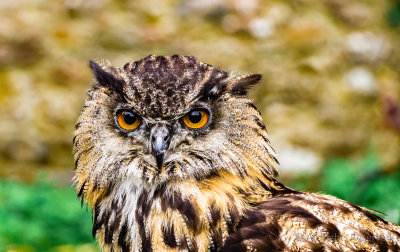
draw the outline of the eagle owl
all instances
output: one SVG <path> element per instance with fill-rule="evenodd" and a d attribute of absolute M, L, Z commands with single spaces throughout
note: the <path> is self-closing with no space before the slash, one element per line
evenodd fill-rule
<path fill-rule="evenodd" d="M 191 57 L 174 55 L 169 57 L 151 55 L 117 69 L 106 62 L 89 62 L 95 79 L 77 124 L 74 139 L 75 175 L 74 180 L 78 194 L 93 210 L 93 233 L 104 251 L 400 251 L 400 227 L 377 216 L 366 209 L 331 196 L 297 191 L 287 187 L 277 181 L 277 158 L 269 140 L 260 112 L 247 96 L 247 89 L 262 79 L 260 74 L 231 74 Z"/>

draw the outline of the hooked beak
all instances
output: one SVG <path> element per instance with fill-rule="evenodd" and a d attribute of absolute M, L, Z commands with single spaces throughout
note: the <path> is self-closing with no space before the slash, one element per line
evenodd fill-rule
<path fill-rule="evenodd" d="M 158 169 L 161 170 L 167 150 L 168 150 L 169 144 L 170 136 L 168 128 L 164 125 L 157 125 L 152 129 L 151 136 L 151 141 L 152 155 L 155 157 Z"/>

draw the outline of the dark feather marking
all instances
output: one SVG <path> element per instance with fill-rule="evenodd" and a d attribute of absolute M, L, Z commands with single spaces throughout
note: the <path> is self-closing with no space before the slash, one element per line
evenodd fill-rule
<path fill-rule="evenodd" d="M 345 214 L 347 214 L 351 212 L 351 210 L 349 208 L 339 204 L 335 205 L 335 208 L 341 209 L 339 210 Z"/>
<path fill-rule="evenodd" d="M 186 236 L 184 236 L 182 240 L 181 238 L 181 241 L 178 246 L 178 249 L 182 250 L 186 250 L 188 249 L 188 245 L 186 240 Z"/>
<path fill-rule="evenodd" d="M 259 74 L 253 74 L 242 78 L 237 82 L 234 85 L 231 89 L 231 93 L 238 95 L 247 95 L 247 91 L 258 82 L 260 81 L 262 76 Z"/>
<path fill-rule="evenodd" d="M 261 173 L 263 176 L 265 178 L 270 181 L 271 179 L 271 174 L 269 174 L 264 168 L 263 170 L 262 168 Z"/>
<path fill-rule="evenodd" d="M 107 225 L 105 228 L 104 241 L 107 244 L 111 244 L 112 242 L 113 235 L 113 231 L 110 227 L 110 226 Z"/>
<path fill-rule="evenodd" d="M 231 233 L 235 230 L 236 227 L 239 222 L 241 217 L 238 210 L 235 205 L 231 205 L 228 210 L 228 213 L 230 217 L 230 221 L 227 226 L 228 228 L 228 232 Z"/>
<path fill-rule="evenodd" d="M 182 195 L 176 192 L 171 196 L 170 195 L 163 197 L 161 197 L 161 206 L 163 211 L 166 211 L 167 208 L 175 209 L 178 211 L 184 216 L 186 224 L 187 224 L 188 228 L 192 229 L 196 234 L 199 229 L 199 220 L 194 207 L 191 201 L 187 199 L 182 197 Z"/>
<path fill-rule="evenodd" d="M 336 206 L 335 207 L 331 204 L 322 202 L 318 204 L 324 209 L 328 211 L 333 211 Z M 312 200 L 311 202 L 313 202 Z"/>
<path fill-rule="evenodd" d="M 392 243 L 391 245 L 390 243 L 389 249 L 390 247 L 391 251 L 400 251 L 400 247 L 398 245 Z"/>
<path fill-rule="evenodd" d="M 374 234 L 368 230 L 359 230 L 361 235 L 363 236 L 363 238 L 369 242 L 373 243 L 378 245 L 379 249 L 379 251 L 388 251 L 389 249 L 388 243 L 383 239 L 379 237 L 378 238 L 374 236 Z"/>
<path fill-rule="evenodd" d="M 178 247 L 179 250 L 189 251 L 190 252 L 194 252 L 198 251 L 197 244 L 195 240 L 184 236 L 182 240 L 183 242 L 180 243 Z"/>
<path fill-rule="evenodd" d="M 174 74 L 178 76 L 182 76 L 184 74 L 185 68 L 184 62 L 180 56 L 178 55 L 174 55 L 170 57 L 173 63 L 173 70 Z"/>
<path fill-rule="evenodd" d="M 390 231 L 396 235 L 396 236 L 400 237 L 400 233 L 394 230 L 392 230 Z"/>
<path fill-rule="evenodd" d="M 142 251 L 151 251 L 151 238 L 146 234 L 144 221 L 145 211 L 150 208 L 150 207 L 146 205 L 152 204 L 147 202 L 148 198 L 148 193 L 144 190 L 141 195 L 139 197 L 137 203 L 137 208 L 135 213 L 135 217 L 138 224 L 139 230 L 139 234 L 141 238 Z"/>
<path fill-rule="evenodd" d="M 376 243 L 377 241 L 377 240 L 373 234 L 368 230 L 359 229 L 359 231 L 361 235 L 365 240 L 370 241 Z"/>
<path fill-rule="evenodd" d="M 210 212 L 211 218 L 210 227 L 213 228 L 216 226 L 218 222 L 221 218 L 221 212 L 216 207 L 216 202 L 212 202 L 210 206 Z"/>
<path fill-rule="evenodd" d="M 114 170 L 118 170 L 121 166 L 124 160 L 123 160 L 113 163 L 113 168 Z"/>
<path fill-rule="evenodd" d="M 118 245 L 121 247 L 122 251 L 129 251 L 129 246 L 126 241 L 126 237 L 128 232 L 128 224 L 125 222 L 122 227 L 118 238 Z"/>
<path fill-rule="evenodd" d="M 100 187 L 99 183 L 100 185 L 99 178 L 98 178 L 94 180 L 93 191 L 97 191 Z"/>
<path fill-rule="evenodd" d="M 102 109 L 101 107 L 96 107 L 96 108 L 93 113 L 95 114 L 93 114 L 94 116 L 93 117 L 95 118 L 100 117 L 100 116 Z"/>
<path fill-rule="evenodd" d="M 275 196 L 289 194 L 295 194 L 298 192 L 286 187 L 281 184 L 277 185 L 275 182 L 274 184 L 276 188 L 270 186 L 264 183 L 262 180 L 258 179 L 259 184 L 267 191 L 271 192 L 272 195 Z M 261 171 L 264 176 L 268 179 L 270 180 L 271 179 L 270 176 L 263 171 Z"/>
<path fill-rule="evenodd" d="M 119 225 L 120 227 L 122 217 L 122 213 L 119 211 L 115 213 L 117 214 L 116 215 L 113 223 L 111 227 L 110 227 L 115 234 L 118 230 Z"/>
<path fill-rule="evenodd" d="M 217 232 L 219 231 L 214 230 L 211 235 L 211 241 L 213 246 L 211 248 L 210 246 L 210 251 L 218 251 L 218 248 L 221 246 L 223 237 L 222 236 L 222 232 Z"/>
<path fill-rule="evenodd" d="M 260 128 L 261 130 L 265 130 L 266 129 L 265 125 L 260 118 L 254 115 L 252 115 L 252 117 L 253 119 Z"/>
<path fill-rule="evenodd" d="M 188 242 L 187 247 L 187 248 L 189 252 L 195 252 L 199 251 L 196 240 L 192 238 L 190 240 L 190 245 Z"/>
<path fill-rule="evenodd" d="M 187 59 L 188 63 L 187 62 L 187 67 L 194 67 L 196 63 L 196 58 L 193 56 L 186 56 L 185 58 Z"/>
<path fill-rule="evenodd" d="M 214 178 L 220 176 L 220 172 L 219 171 L 214 169 L 215 170 L 212 170 L 206 174 L 204 175 L 197 175 L 196 173 L 195 178 L 196 180 L 201 181 L 207 179 Z"/>
<path fill-rule="evenodd" d="M 279 165 L 280 164 L 277 158 L 273 155 L 269 155 L 269 157 L 270 157 Z"/>
<path fill-rule="evenodd" d="M 388 222 L 382 218 L 368 211 L 363 209 L 359 206 L 355 205 L 351 203 L 349 203 L 352 207 L 363 213 L 368 219 L 374 222 L 382 221 L 383 223 L 388 224 Z"/>
<path fill-rule="evenodd" d="M 115 216 L 113 222 L 109 224 L 106 228 L 105 233 L 105 235 L 110 242 L 111 244 L 114 233 L 117 231 L 117 230 L 121 222 L 121 216 L 122 214 L 118 206 L 118 201 L 117 199 L 113 199 L 111 205 L 111 211 L 114 212 Z M 125 204 L 125 200 L 123 196 L 122 200 L 121 205 L 124 205 Z"/>
<path fill-rule="evenodd" d="M 169 247 L 171 248 L 175 248 L 177 247 L 176 238 L 175 236 L 173 224 L 170 223 L 166 226 L 162 226 L 162 231 L 164 243 Z"/>
<path fill-rule="evenodd" d="M 389 247 L 386 241 L 382 239 L 380 239 L 373 242 L 376 242 L 379 248 L 379 251 L 383 252 L 384 251 L 388 251 L 389 249 Z M 395 251 L 394 249 L 393 251 Z"/>
<path fill-rule="evenodd" d="M 246 242 L 250 243 L 256 251 L 282 251 L 285 247 L 284 243 L 279 239 L 280 229 L 279 225 L 276 223 L 272 223 L 264 224 L 265 216 L 261 215 L 255 216 L 251 221 L 246 227 L 241 227 L 234 233 L 230 235 L 226 241 L 224 246 L 220 251 L 246 251 Z"/>
<path fill-rule="evenodd" d="M 95 204 L 94 209 L 93 207 L 94 212 L 93 217 L 93 221 L 94 223 L 92 229 L 92 236 L 95 237 L 98 230 L 102 225 L 101 219 L 99 219 L 100 209 L 100 208 L 99 204 Z"/>
<path fill-rule="evenodd" d="M 208 159 L 202 156 L 197 154 L 198 153 L 192 152 L 190 152 L 190 155 L 192 155 L 196 158 L 203 162 L 205 164 L 211 165 L 209 164 L 211 164 L 211 160 Z"/>
<path fill-rule="evenodd" d="M 266 217 L 265 214 L 260 211 L 255 210 L 251 210 L 246 213 L 246 215 L 247 217 L 244 219 L 240 225 L 240 228 L 244 228 L 252 226 L 258 223 L 263 223 L 266 221 Z"/>
<path fill-rule="evenodd" d="M 214 68 L 207 82 L 204 83 L 199 93 L 200 99 L 201 100 L 215 99 L 223 93 L 226 89 L 226 83 L 222 82 L 222 80 L 226 78 L 229 74 L 216 68 Z"/>
<path fill-rule="evenodd" d="M 104 240 L 106 244 L 110 244 L 112 241 L 112 232 L 109 232 L 112 230 L 109 230 L 109 226 L 108 226 L 111 215 L 111 211 L 110 211 L 107 209 L 102 215 L 101 219 L 101 223 L 104 224 L 105 227 Z"/>
<path fill-rule="evenodd" d="M 134 62 L 131 64 L 130 72 L 133 73 L 135 73 L 138 69 L 140 61 L 141 62 L 143 61 L 141 60 Z"/>
<path fill-rule="evenodd" d="M 267 191 L 271 192 L 272 196 L 276 196 L 278 193 L 279 192 L 275 189 L 269 186 L 265 183 L 259 179 L 258 180 L 258 181 L 261 186 L 262 187 Z"/>
<path fill-rule="evenodd" d="M 279 196 L 279 199 L 284 199 L 294 201 L 302 201 L 306 202 L 308 200 L 306 200 L 302 197 L 298 195 L 282 195 L 284 196 Z M 314 202 L 312 201 L 308 202 L 311 204 L 311 202 Z"/>
<path fill-rule="evenodd" d="M 323 246 L 322 244 L 312 243 L 310 242 L 308 243 L 311 248 L 310 248 L 312 252 L 324 252 L 326 251 Z"/>
<path fill-rule="evenodd" d="M 130 63 L 126 63 L 125 65 L 124 63 L 123 69 L 126 71 L 128 71 L 130 66 Z"/>
<path fill-rule="evenodd" d="M 241 221 L 237 231 L 230 236 L 226 242 L 226 244 L 222 251 L 227 251 L 229 249 L 239 248 L 244 245 L 240 243 L 240 241 L 251 240 L 251 244 L 257 249 L 264 251 L 271 249 L 282 249 L 279 244 L 283 245 L 279 241 L 277 244 L 271 245 L 271 241 L 279 239 L 279 225 L 275 223 L 267 223 L 266 221 L 265 214 L 273 213 L 278 218 L 281 216 L 285 216 L 301 218 L 308 222 L 308 225 L 313 228 L 321 226 L 327 231 L 327 238 L 334 240 L 340 239 L 340 232 L 336 226 L 332 223 L 324 223 L 319 219 L 305 209 L 300 207 L 291 205 L 291 200 L 302 201 L 308 204 L 319 204 L 305 199 L 295 194 L 282 196 L 266 201 L 257 206 L 256 209 L 249 211 L 245 214 L 246 217 Z M 387 245 L 385 241 L 376 241 L 383 251 L 385 251 Z M 324 247 L 320 244 L 309 244 L 314 250 L 318 251 Z M 362 235 L 370 240 L 373 239 L 372 233 L 366 231 Z M 273 228 L 278 228 L 277 230 Z"/>
<path fill-rule="evenodd" d="M 244 233 L 243 238 L 245 239 L 249 238 L 254 239 L 254 238 L 263 239 L 265 240 L 266 237 L 271 240 L 275 240 L 279 239 L 280 229 L 279 224 L 275 223 L 270 223 L 268 224 L 264 224 L 253 226 L 256 227 L 252 230 L 249 228 L 248 232 L 242 232 Z"/>
<path fill-rule="evenodd" d="M 165 195 L 161 195 L 163 196 L 160 196 L 161 208 L 163 212 L 166 212 L 169 205 L 169 197 Z"/>
<path fill-rule="evenodd" d="M 244 243 L 242 238 L 240 232 L 237 232 L 230 236 L 225 243 L 225 245 L 219 250 L 222 252 L 239 252 L 248 251 L 247 249 L 247 245 Z"/>
<path fill-rule="evenodd" d="M 380 221 L 384 222 L 385 224 L 389 223 L 387 221 L 380 217 L 372 213 L 365 210 L 363 211 L 365 215 L 366 215 L 369 220 L 370 218 L 370 220 L 375 222 Z"/>
<path fill-rule="evenodd" d="M 166 183 L 162 183 L 158 185 L 154 192 L 153 197 L 155 199 L 162 197 L 165 193 L 166 189 Z"/>
<path fill-rule="evenodd" d="M 280 194 L 292 194 L 292 195 L 301 193 L 301 192 L 291 189 L 283 185 L 283 184 L 272 178 L 269 179 L 274 183 L 275 187 L 279 188 L 279 189 Z"/>
<path fill-rule="evenodd" d="M 334 240 L 338 240 L 340 237 L 340 232 L 336 226 L 332 223 L 325 223 L 321 224 L 326 230 L 328 234 L 327 233 L 327 238 Z"/>
<path fill-rule="evenodd" d="M 297 196 L 293 196 L 289 195 L 291 196 L 283 196 L 280 198 L 290 198 L 297 201 L 301 201 L 305 203 L 313 206 L 315 205 L 319 205 L 323 207 L 324 209 L 328 210 L 330 205 L 331 206 L 333 205 L 326 203 L 322 202 L 322 203 L 307 199 L 306 199 L 302 197 Z M 333 208 L 334 207 L 330 208 L 333 209 Z"/>
<path fill-rule="evenodd" d="M 258 129 L 260 128 L 252 128 L 255 133 L 262 137 L 265 142 L 270 143 L 269 139 L 263 135 L 263 132 Z M 268 152 L 269 152 L 267 148 L 265 146 L 265 150 Z"/>
<path fill-rule="evenodd" d="M 109 73 L 106 71 L 98 64 L 94 61 L 90 60 L 89 65 L 92 70 L 94 76 L 100 85 L 101 85 L 113 91 L 117 92 L 120 96 L 124 97 L 123 87 L 125 82 L 121 79 L 116 78 L 113 74 Z"/>
<path fill-rule="evenodd" d="M 137 207 L 136 214 L 138 214 L 142 216 L 144 216 L 144 208 L 146 208 L 148 197 L 148 193 L 145 191 L 143 191 L 141 195 L 139 197 L 137 203 Z"/>
<path fill-rule="evenodd" d="M 186 217 L 186 222 L 189 228 L 193 229 L 196 233 L 198 229 L 198 217 L 196 214 L 196 212 L 192 204 L 189 200 L 185 199 L 181 202 L 180 204 L 178 199 L 178 203 L 179 205 L 177 207 L 178 211 Z"/>
<path fill-rule="evenodd" d="M 78 193 L 77 196 L 77 197 L 81 197 L 82 195 L 87 181 L 84 181 L 84 182 L 80 188 Z"/>
<path fill-rule="evenodd" d="M 258 209 L 262 209 L 264 211 L 272 212 L 277 215 L 279 216 L 288 215 L 292 217 L 298 217 L 302 218 L 307 221 L 309 226 L 314 227 L 315 227 L 322 224 L 322 221 L 312 214 L 305 209 L 298 206 L 294 206 L 290 204 L 290 201 L 282 197 L 278 197 L 261 203 L 258 207 Z"/>
<path fill-rule="evenodd" d="M 237 192 L 245 197 L 251 196 L 251 193 L 249 192 L 244 191 L 242 188 L 239 188 L 238 190 L 239 191 Z"/>
<path fill-rule="evenodd" d="M 362 208 L 358 206 L 351 203 L 349 203 L 350 205 L 351 206 L 357 210 L 361 212 L 363 212 Z"/>
<path fill-rule="evenodd" d="M 79 129 L 81 125 L 81 123 L 79 121 L 75 126 L 75 130 Z"/>
<path fill-rule="evenodd" d="M 88 152 L 92 150 L 93 150 L 94 146 L 92 146 L 94 145 L 90 146 L 86 149 L 84 150 L 79 153 L 75 160 L 75 168 L 76 170 L 79 161 L 82 156 Z"/>
<path fill-rule="evenodd" d="M 110 195 L 113 190 L 115 186 L 116 185 L 112 182 L 111 182 L 105 187 L 103 196 L 101 197 L 106 197 Z"/>
<path fill-rule="evenodd" d="M 285 248 L 285 245 L 281 242 L 279 237 L 281 230 L 279 225 L 275 222 L 266 222 L 266 215 L 272 213 L 278 217 L 283 216 L 288 216 L 301 218 L 307 221 L 309 226 L 314 228 L 320 225 L 322 225 L 327 232 L 328 237 L 335 240 L 339 238 L 340 233 L 336 226 L 331 223 L 324 223 L 305 209 L 300 207 L 291 205 L 291 200 L 302 200 L 302 198 L 296 195 L 285 195 L 287 196 L 278 197 L 264 202 L 257 206 L 256 208 L 245 213 L 245 218 L 241 221 L 237 230 L 229 236 L 224 246 L 221 251 L 231 251 L 244 249 L 246 244 L 251 244 L 256 250 L 263 251 L 270 251 L 281 250 Z M 323 248 L 321 244 L 309 244 L 313 246 L 313 250 L 317 251 Z"/>
<path fill-rule="evenodd" d="M 261 114 L 260 110 L 252 103 L 250 102 L 246 104 L 248 105 L 246 106 L 253 108 L 260 116 Z"/>

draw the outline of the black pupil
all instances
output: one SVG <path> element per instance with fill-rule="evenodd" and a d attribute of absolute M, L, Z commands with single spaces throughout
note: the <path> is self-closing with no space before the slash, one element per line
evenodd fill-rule
<path fill-rule="evenodd" d="M 193 111 L 192 112 L 191 111 L 189 115 L 189 119 L 192 123 L 196 123 L 200 122 L 202 115 L 200 111 Z"/>
<path fill-rule="evenodd" d="M 123 113 L 124 120 L 126 124 L 131 125 L 134 123 L 135 123 L 136 119 L 136 115 L 135 114 L 131 112 L 126 111 L 124 112 Z"/>

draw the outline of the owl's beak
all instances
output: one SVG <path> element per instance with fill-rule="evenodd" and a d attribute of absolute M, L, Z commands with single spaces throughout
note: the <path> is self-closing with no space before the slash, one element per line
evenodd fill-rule
<path fill-rule="evenodd" d="M 168 128 L 164 125 L 158 125 L 154 127 L 153 128 L 151 134 L 151 139 L 152 155 L 155 157 L 158 169 L 161 170 L 167 150 L 168 150 L 169 144 L 170 136 Z"/>

